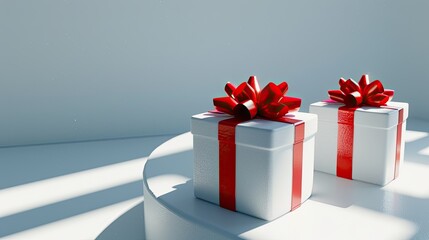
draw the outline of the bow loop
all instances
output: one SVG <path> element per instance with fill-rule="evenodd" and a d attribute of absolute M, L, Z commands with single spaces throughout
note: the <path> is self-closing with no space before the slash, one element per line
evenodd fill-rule
<path fill-rule="evenodd" d="M 379 93 L 383 93 L 384 92 L 384 88 L 382 84 L 379 80 L 376 80 L 367 85 L 367 86 L 364 90 L 364 95 L 369 98 L 370 97 L 374 95 Z"/>
<path fill-rule="evenodd" d="M 288 84 L 285 82 L 280 83 L 279 85 L 277 85 L 280 90 L 284 96 L 287 92 L 288 90 Z"/>
<path fill-rule="evenodd" d="M 385 89 L 384 94 L 388 96 L 389 98 L 388 102 L 389 101 L 391 101 L 393 97 L 394 93 L 394 90 L 389 89 Z"/>
<path fill-rule="evenodd" d="M 260 87 L 258 82 L 256 76 L 250 76 L 248 82 L 248 83 L 254 90 L 256 94 L 259 94 L 260 92 Z"/>
<path fill-rule="evenodd" d="M 260 94 L 259 99 L 260 104 L 265 105 L 267 105 L 272 102 L 279 102 L 280 98 L 283 96 L 282 92 L 278 86 L 271 82 L 270 81 L 262 90 Z"/>
<path fill-rule="evenodd" d="M 339 79 L 340 90 L 329 90 L 328 93 L 331 99 L 338 102 L 344 103 L 348 107 L 358 107 L 366 105 L 378 107 L 384 105 L 393 98 L 394 92 L 393 90 L 384 89 L 383 85 L 380 80 L 376 80 L 370 83 L 368 75 L 363 75 L 358 84 L 352 79 L 345 80 L 344 78 Z"/>
<path fill-rule="evenodd" d="M 362 75 L 362 76 L 359 82 L 359 87 L 360 85 L 361 89 L 365 89 L 366 87 L 369 83 L 369 76 L 366 74 Z"/>
<path fill-rule="evenodd" d="M 233 110 L 233 115 L 238 118 L 244 120 L 248 120 L 254 118 L 258 112 L 257 107 L 254 101 L 252 100 L 247 100 L 247 101 L 240 103 L 235 106 Z"/>
<path fill-rule="evenodd" d="M 300 98 L 284 96 L 280 101 L 280 103 L 284 104 L 284 105 L 288 106 L 288 112 L 294 112 L 298 111 L 301 105 L 301 100 Z"/>
<path fill-rule="evenodd" d="M 345 102 L 346 106 L 351 107 L 358 106 L 362 103 L 363 99 L 363 98 L 360 92 L 359 91 L 355 91 L 350 93 L 345 96 Z"/>
<path fill-rule="evenodd" d="M 374 95 L 367 99 L 367 104 L 373 106 L 380 106 L 386 104 L 390 97 L 382 93 L 378 93 Z"/>
<path fill-rule="evenodd" d="M 341 83 L 340 84 L 340 90 L 347 94 L 347 93 L 351 93 L 356 91 L 360 91 L 360 86 L 352 79 L 348 79 L 348 80 Z"/>
<path fill-rule="evenodd" d="M 239 103 L 236 101 L 231 97 L 217 97 L 219 98 L 214 98 L 213 100 L 215 107 L 216 110 L 230 114 L 234 114 L 233 109 Z"/>
<path fill-rule="evenodd" d="M 228 82 L 227 82 L 224 89 L 228 96 L 232 97 L 233 92 L 237 89 L 236 88 L 232 83 Z"/>
<path fill-rule="evenodd" d="M 251 99 L 252 101 L 255 94 L 253 91 L 253 90 L 249 84 L 245 82 L 243 82 L 235 89 L 232 95 L 233 95 L 233 98 L 239 102 L 243 102 Z"/>
<path fill-rule="evenodd" d="M 228 82 L 225 87 L 225 91 L 228 96 L 224 97 L 214 98 L 213 102 L 216 110 L 235 116 L 237 118 L 246 120 L 254 118 L 258 115 L 270 119 L 275 119 L 284 116 L 287 112 L 298 111 L 301 104 L 301 99 L 299 98 L 290 97 L 284 96 L 288 89 L 288 84 L 284 81 L 278 85 L 271 82 L 265 86 L 261 91 L 256 76 L 251 76 L 247 82 L 243 82 L 237 87 Z"/>

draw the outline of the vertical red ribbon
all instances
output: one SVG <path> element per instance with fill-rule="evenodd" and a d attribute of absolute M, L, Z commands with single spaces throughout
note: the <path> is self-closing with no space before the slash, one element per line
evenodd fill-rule
<path fill-rule="evenodd" d="M 349 108 L 345 106 L 339 108 L 338 113 L 338 121 L 337 154 L 337 176 L 349 179 L 352 179 L 353 151 L 354 125 L 354 113 L 357 108 Z M 401 152 L 402 140 L 403 108 L 385 107 L 391 109 L 398 110 L 398 120 L 396 140 L 395 164 L 394 173 L 394 179 L 398 177 L 399 173 L 399 168 Z"/>
<path fill-rule="evenodd" d="M 292 189 L 291 212 L 297 208 L 301 205 L 302 199 L 301 200 L 302 192 L 302 178 L 303 156 L 303 143 L 305 135 L 305 122 L 295 119 L 284 117 L 280 119 L 280 121 L 288 123 L 294 124 L 295 130 L 293 150 L 292 187 Z"/>
<path fill-rule="evenodd" d="M 239 123 L 244 122 L 232 117 L 231 119 L 222 120 L 218 124 L 219 157 L 219 203 L 221 207 L 234 211 L 236 210 L 235 200 L 236 178 L 236 155 L 235 132 L 235 128 Z"/>
<path fill-rule="evenodd" d="M 396 179 L 399 175 L 399 169 L 401 153 L 402 141 L 402 133 L 403 115 L 403 108 L 400 108 L 398 114 L 398 123 L 397 128 L 396 147 L 395 166 L 395 171 L 394 178 Z"/>
<path fill-rule="evenodd" d="M 344 106 L 339 108 L 338 113 L 338 125 L 337 148 L 337 168 L 336 170 L 337 176 L 349 179 L 352 179 L 352 171 L 353 149 L 354 127 L 354 113 L 357 108 L 349 108 Z"/>
<path fill-rule="evenodd" d="M 219 203 L 221 207 L 234 211 L 236 210 L 236 203 L 235 199 L 236 187 L 236 156 L 235 133 L 236 126 L 243 121 L 235 118 L 223 120 L 218 123 L 219 158 Z M 293 210 L 300 206 L 301 202 L 302 184 L 302 171 L 303 147 L 305 123 L 303 121 L 295 119 L 283 117 L 284 118 L 277 119 L 276 121 L 294 124 L 295 128 L 295 132 L 293 148 L 293 162 L 292 185 L 292 195 L 291 210 Z"/>

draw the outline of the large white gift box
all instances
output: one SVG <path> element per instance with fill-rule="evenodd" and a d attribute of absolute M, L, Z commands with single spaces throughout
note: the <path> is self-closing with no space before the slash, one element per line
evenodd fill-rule
<path fill-rule="evenodd" d="M 318 123 L 319 129 L 316 141 L 315 152 L 315 170 L 333 174 L 345 178 L 358 180 L 380 185 L 384 185 L 390 182 L 398 176 L 400 167 L 402 165 L 404 152 L 404 135 L 406 127 L 406 120 L 408 116 L 408 104 L 399 102 L 388 102 L 386 106 L 377 107 L 365 106 L 357 108 L 350 108 L 346 107 L 341 103 L 330 101 L 311 103 L 309 111 L 318 115 Z"/>
<path fill-rule="evenodd" d="M 191 131 L 193 135 L 194 165 L 194 191 L 196 197 L 219 205 L 225 208 L 243 213 L 267 220 L 272 220 L 298 207 L 311 195 L 313 183 L 315 134 L 317 130 L 317 115 L 313 114 L 297 112 L 287 115 L 279 120 L 252 119 L 244 122 L 236 119 L 229 115 L 208 112 L 192 116 Z"/>

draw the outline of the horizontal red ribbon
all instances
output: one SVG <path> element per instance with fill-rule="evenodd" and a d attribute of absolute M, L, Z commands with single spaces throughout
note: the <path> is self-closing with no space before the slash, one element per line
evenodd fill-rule
<path fill-rule="evenodd" d="M 223 120 L 218 123 L 219 158 L 219 203 L 221 207 L 234 211 L 236 211 L 236 201 L 235 197 L 236 189 L 236 156 L 235 133 L 236 126 L 245 120 L 240 120 L 236 118 L 232 118 L 230 119 Z M 287 117 L 283 117 L 275 120 L 275 121 L 294 124 L 295 131 L 293 149 L 293 161 L 292 184 L 292 188 L 291 211 L 299 207 L 301 203 L 302 183 L 302 171 L 303 151 L 303 147 L 305 123 L 303 121 Z"/>
<path fill-rule="evenodd" d="M 239 119 L 248 120 L 260 116 L 269 119 L 274 119 L 282 117 L 289 112 L 298 111 L 301 104 L 301 99 L 299 98 L 285 96 L 288 89 L 288 85 L 285 81 L 277 85 L 271 82 L 266 85 L 261 91 L 256 76 L 251 76 L 247 82 L 243 82 L 237 87 L 228 82 L 225 86 L 225 91 L 228 96 L 215 98 L 213 100 L 214 105 L 216 110 L 232 115 Z"/>

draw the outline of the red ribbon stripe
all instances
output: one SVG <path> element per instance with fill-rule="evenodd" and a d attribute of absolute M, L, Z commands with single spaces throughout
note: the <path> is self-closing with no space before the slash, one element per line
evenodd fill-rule
<path fill-rule="evenodd" d="M 294 124 L 295 127 L 294 132 L 295 130 L 293 149 L 293 159 L 292 182 L 292 191 L 291 212 L 297 208 L 301 205 L 302 187 L 302 178 L 303 156 L 303 143 L 305 136 L 305 122 L 303 121 L 291 118 L 284 117 L 278 120 L 282 121 L 282 122 Z"/>
<path fill-rule="evenodd" d="M 404 119 L 404 110 L 405 109 L 396 107 L 390 106 L 384 106 L 383 108 L 393 109 L 394 110 L 398 110 L 398 122 L 397 129 L 396 142 L 395 161 L 394 179 L 398 177 L 399 175 L 399 168 L 401 155 L 402 141 L 402 127 Z"/>
<path fill-rule="evenodd" d="M 221 207 L 234 211 L 236 211 L 236 154 L 235 133 L 236 125 L 245 121 L 234 118 L 223 120 L 218 123 L 219 158 L 219 203 Z M 295 133 L 294 137 L 293 152 L 292 192 L 291 207 L 291 211 L 299 207 L 301 203 L 302 183 L 302 171 L 303 151 L 303 147 L 305 123 L 301 120 L 285 117 L 280 118 L 275 120 L 275 121 L 293 124 Z"/>
<path fill-rule="evenodd" d="M 339 81 L 340 89 L 333 90 L 329 90 L 328 93 L 330 97 L 333 101 L 344 103 L 346 105 L 338 109 L 338 119 L 337 168 L 336 170 L 337 176 L 349 179 L 352 179 L 353 164 L 353 149 L 354 127 L 354 112 L 358 107 L 365 106 L 380 107 L 394 109 L 399 111 L 397 130 L 396 143 L 395 163 L 394 178 L 398 177 L 400 161 L 402 138 L 403 109 L 386 106 L 386 103 L 392 99 L 394 94 L 394 90 L 385 89 L 381 81 L 377 80 L 370 82 L 368 75 L 363 75 L 358 83 L 351 79 L 346 80 L 342 78 Z"/>
<path fill-rule="evenodd" d="M 232 117 L 231 119 L 222 120 L 218 124 L 219 157 L 219 189 L 220 193 L 219 200 L 220 206 L 230 210 L 235 211 L 236 209 L 235 203 L 236 175 L 236 155 L 235 132 L 236 127 L 239 123 L 244 122 Z"/>
<path fill-rule="evenodd" d="M 349 108 L 344 106 L 339 108 L 338 113 L 338 125 L 337 148 L 337 171 L 336 169 L 337 176 L 349 179 L 352 179 L 352 171 L 353 149 L 354 127 L 354 113 L 357 108 Z"/>
<path fill-rule="evenodd" d="M 399 175 L 399 169 L 401 153 L 402 141 L 402 131 L 403 117 L 403 113 L 404 109 L 401 108 L 399 111 L 398 116 L 397 134 L 396 143 L 396 150 L 395 167 L 395 171 L 394 178 L 397 178 Z"/>
<path fill-rule="evenodd" d="M 354 118 L 354 114 L 357 108 L 351 108 L 343 106 L 338 109 L 338 120 L 337 153 L 337 167 L 336 172 L 339 177 L 350 179 L 353 179 L 353 160 Z M 401 153 L 402 141 L 402 135 L 403 113 L 403 108 L 397 108 L 390 106 L 383 106 L 383 108 L 398 110 L 398 119 L 396 141 L 395 157 L 394 178 L 395 180 L 399 174 L 399 169 Z"/>

